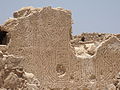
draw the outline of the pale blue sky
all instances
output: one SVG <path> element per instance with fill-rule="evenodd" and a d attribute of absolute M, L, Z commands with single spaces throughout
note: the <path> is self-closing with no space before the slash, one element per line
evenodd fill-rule
<path fill-rule="evenodd" d="M 66 9 L 68 9 L 72 11 L 72 16 L 74 21 L 73 28 L 73 34 L 78 34 L 84 32 L 98 32 L 115 33 L 120 33 L 120 0 L 0 0 L 0 24 L 2 24 L 10 17 L 12 17 L 12 13 L 17 10 L 21 8 L 26 6 L 41 7 L 49 6 L 56 7 L 62 7 Z"/>

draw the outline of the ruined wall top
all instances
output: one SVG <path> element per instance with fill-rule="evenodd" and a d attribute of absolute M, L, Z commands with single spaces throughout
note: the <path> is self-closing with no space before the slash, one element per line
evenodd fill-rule
<path fill-rule="evenodd" d="M 13 18 L 9 18 L 4 24 L 0 25 L 0 30 L 10 31 L 11 30 L 16 26 L 17 26 L 18 23 L 22 20 L 26 19 L 27 18 L 31 18 L 33 16 L 41 14 L 45 14 L 49 12 L 50 13 L 52 13 L 50 15 L 53 14 L 56 14 L 54 12 L 57 12 L 56 15 L 59 17 L 61 13 L 69 16 L 70 18 L 71 16 L 71 11 L 70 10 L 66 10 L 62 8 L 58 7 L 59 8 L 53 8 L 50 6 L 46 7 L 40 8 L 29 7 L 26 7 L 22 8 L 19 10 L 14 12 L 13 14 Z M 49 15 L 44 17 L 48 18 L 49 16 Z M 37 17 L 36 17 L 37 19 L 39 18 Z M 34 18 L 35 20 L 35 17 Z"/>

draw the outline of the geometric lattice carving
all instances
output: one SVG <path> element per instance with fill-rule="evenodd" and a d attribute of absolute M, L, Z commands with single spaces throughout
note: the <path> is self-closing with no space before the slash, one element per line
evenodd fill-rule
<path fill-rule="evenodd" d="M 0 50 L 4 50 L 4 53 L 8 52 L 8 53 L 16 55 L 22 56 L 26 59 L 22 61 L 21 60 L 20 66 L 21 65 L 25 68 L 27 72 L 32 72 L 39 79 L 41 87 L 40 86 L 41 90 L 45 89 L 50 90 L 90 90 L 88 89 L 95 90 L 100 90 L 98 89 L 104 90 L 104 89 L 107 85 L 111 83 L 115 76 L 120 70 L 120 44 L 119 35 L 107 34 L 92 33 L 92 34 L 88 33 L 84 33 L 80 35 L 72 37 L 71 32 L 72 25 L 71 18 L 71 12 L 67 10 L 65 10 L 61 8 L 53 8 L 49 7 L 39 8 L 28 7 L 20 10 L 14 13 L 14 18 L 13 19 L 9 19 L 4 25 L 0 26 L 0 30 L 4 30 L 4 31 L 9 33 L 10 37 L 10 40 L 6 46 L 5 51 L 0 45 Z"/>

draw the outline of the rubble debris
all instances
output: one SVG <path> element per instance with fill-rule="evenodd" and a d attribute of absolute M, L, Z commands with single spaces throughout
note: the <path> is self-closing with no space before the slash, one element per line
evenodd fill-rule
<path fill-rule="evenodd" d="M 16 57 L 13 55 L 3 55 L 3 54 L 0 50 L 0 90 L 39 90 L 40 85 L 38 80 L 37 79 L 32 73 L 28 73 L 24 71 L 23 67 L 20 67 L 19 64 L 22 59 L 22 57 Z"/>
<path fill-rule="evenodd" d="M 92 56 L 94 56 L 97 50 L 97 46 L 98 48 L 101 44 L 103 42 L 114 36 L 118 36 L 118 34 L 115 35 L 111 34 L 106 34 L 100 33 L 102 34 L 98 33 L 83 33 L 77 36 L 73 36 L 73 39 L 71 39 L 71 45 L 74 49 L 77 57 L 84 58 L 92 58 Z"/>

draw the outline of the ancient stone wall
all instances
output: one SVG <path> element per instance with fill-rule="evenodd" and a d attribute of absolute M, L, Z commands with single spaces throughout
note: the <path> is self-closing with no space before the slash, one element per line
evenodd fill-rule
<path fill-rule="evenodd" d="M 114 83 L 112 82 L 116 75 L 119 73 L 120 69 L 120 60 L 119 58 L 120 52 L 119 48 L 120 44 L 119 38 L 119 34 L 113 35 L 115 34 L 110 34 L 88 33 L 84 33 L 80 35 L 72 37 L 71 32 L 72 25 L 71 16 L 71 12 L 67 10 L 65 10 L 61 8 L 54 8 L 48 7 L 40 8 L 26 7 L 28 8 L 23 8 L 13 13 L 14 18 L 9 19 L 6 23 L 0 26 L 0 31 L 5 31 L 8 39 L 2 39 L 0 40 L 1 43 L 6 45 L 0 45 L 0 49 L 3 53 L 7 53 L 12 54 L 17 56 L 21 56 L 25 59 L 20 62 L 20 65 L 24 67 L 27 72 L 31 72 L 36 75 L 40 82 L 40 90 L 103 90 L 106 88 L 108 88 L 107 85 Z M 6 43 L 1 42 L 3 40 L 8 42 Z"/>
<path fill-rule="evenodd" d="M 98 47 L 96 55 L 93 61 L 94 62 L 95 70 L 95 74 L 98 81 L 99 81 L 98 84 L 100 84 L 100 88 L 102 89 L 105 84 L 106 86 L 110 84 L 120 70 L 120 66 L 119 68 L 120 62 L 119 64 L 120 60 L 120 49 L 119 45 L 120 47 L 120 42 L 118 38 L 114 37 L 113 37 L 108 40 L 102 43 L 102 45 Z"/>
<path fill-rule="evenodd" d="M 69 35 L 71 28 L 71 15 L 70 11 L 66 10 L 64 10 L 61 8 L 56 8 L 46 7 L 41 9 L 37 9 L 29 7 L 27 8 L 21 9 L 21 10 L 14 13 L 14 18 L 7 21 L 3 27 L 6 30 L 4 31 L 8 31 L 11 37 L 10 38 L 8 53 L 10 53 L 16 55 L 24 56 L 25 60 L 22 62 L 21 63 L 27 71 L 34 73 L 39 79 L 42 83 L 43 85 L 55 83 L 60 82 L 60 83 L 66 81 L 66 79 L 68 79 L 67 73 L 69 72 L 69 49 L 70 33 Z M 63 80 L 57 77 L 62 77 L 63 74 L 63 77 L 65 73 L 66 75 Z"/>

